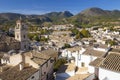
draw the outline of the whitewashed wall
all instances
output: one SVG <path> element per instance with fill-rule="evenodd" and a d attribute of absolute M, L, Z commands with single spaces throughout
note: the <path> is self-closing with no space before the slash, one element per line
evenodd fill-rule
<path fill-rule="evenodd" d="M 81 59 L 79 59 L 78 64 L 79 67 L 82 67 L 81 63 L 82 64 L 83 61 L 85 63 L 85 67 L 88 67 L 88 72 L 93 73 L 94 73 L 94 67 L 89 66 L 89 63 L 97 58 L 97 57 L 85 55 L 81 55 Z"/>
<path fill-rule="evenodd" d="M 89 67 L 89 63 L 97 58 L 97 57 L 86 55 L 81 54 L 86 50 L 83 48 L 81 50 L 73 52 L 67 51 L 69 50 L 64 50 L 62 54 L 63 57 L 68 57 L 69 58 L 74 57 L 75 59 L 75 66 L 82 67 L 82 65 L 80 64 L 85 63 L 85 67 L 88 67 L 88 71 L 91 73 L 94 73 L 94 68 L 90 66 Z"/>
<path fill-rule="evenodd" d="M 22 62 L 22 58 L 21 54 L 17 54 L 10 56 L 9 60 L 8 65 L 14 66 L 20 64 L 18 63 Z"/>
<path fill-rule="evenodd" d="M 106 70 L 101 68 L 99 70 L 99 79 L 102 80 L 120 80 L 120 73 L 111 71 L 110 70 Z"/>

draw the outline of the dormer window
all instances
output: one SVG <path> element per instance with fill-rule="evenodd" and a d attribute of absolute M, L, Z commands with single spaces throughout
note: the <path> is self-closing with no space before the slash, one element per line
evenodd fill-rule
<path fill-rule="evenodd" d="M 81 54 L 79 54 L 79 60 L 81 60 Z"/>
<path fill-rule="evenodd" d="M 19 38 L 19 35 L 17 35 L 17 38 Z"/>
<path fill-rule="evenodd" d="M 46 67 L 48 67 L 48 62 L 46 62 Z"/>
<path fill-rule="evenodd" d="M 46 72 L 43 73 L 46 74 Z"/>
<path fill-rule="evenodd" d="M 24 40 L 26 36 L 24 34 L 23 38 L 24 36 Z"/>
<path fill-rule="evenodd" d="M 24 45 L 24 48 L 26 48 L 26 45 Z"/>
<path fill-rule="evenodd" d="M 31 79 L 34 79 L 36 77 L 32 76 Z"/>

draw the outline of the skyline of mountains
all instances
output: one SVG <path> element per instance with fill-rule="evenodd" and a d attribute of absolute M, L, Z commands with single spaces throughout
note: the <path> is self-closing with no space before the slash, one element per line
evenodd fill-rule
<path fill-rule="evenodd" d="M 79 22 L 79 25 L 87 24 L 91 24 L 92 22 L 92 24 L 97 23 L 108 20 L 109 22 L 109 20 L 113 21 L 115 20 L 119 20 L 120 16 L 120 10 L 111 10 L 113 11 L 108 10 L 104 10 L 100 8 L 92 7 L 94 8 L 90 8 L 86 9 L 75 15 L 74 15 L 70 12 L 69 11 L 57 12 L 52 12 L 41 15 L 26 15 L 18 13 L 0 13 L 0 24 L 3 25 L 7 23 L 14 22 L 18 19 L 20 18 L 18 17 L 22 17 L 22 19 L 26 22 L 28 22 L 36 25 L 40 25 L 44 23 L 45 22 L 50 22 L 54 24 L 58 24 L 73 23 L 78 24 Z"/>

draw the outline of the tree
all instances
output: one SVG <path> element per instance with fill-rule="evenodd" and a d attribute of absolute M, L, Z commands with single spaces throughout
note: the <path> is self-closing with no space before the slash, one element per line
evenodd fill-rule
<path fill-rule="evenodd" d="M 40 39 L 40 41 L 44 41 L 47 42 L 49 38 L 45 38 L 43 35 Z"/>
<path fill-rule="evenodd" d="M 34 40 L 39 41 L 40 41 L 40 39 L 37 34 L 36 36 L 35 34 L 34 39 Z"/>
<path fill-rule="evenodd" d="M 113 40 L 109 40 L 105 42 L 107 43 L 105 44 L 110 44 L 112 46 L 118 44 Z"/>
<path fill-rule="evenodd" d="M 75 28 L 74 28 L 72 29 L 71 30 L 72 34 L 75 35 L 79 33 L 79 30 Z"/>
<path fill-rule="evenodd" d="M 63 49 L 72 47 L 69 45 L 71 44 L 66 44 L 68 43 L 64 44 L 64 47 L 62 47 Z"/>
<path fill-rule="evenodd" d="M 34 34 L 28 34 L 28 38 L 31 40 L 33 40 L 34 36 Z"/>
<path fill-rule="evenodd" d="M 79 39 L 83 38 L 83 36 L 80 31 L 76 36 L 76 37 L 74 38 Z"/>
<path fill-rule="evenodd" d="M 82 36 L 87 38 L 91 36 L 89 31 L 85 29 L 83 29 L 82 28 L 81 33 L 81 34 L 84 35 Z"/>
<path fill-rule="evenodd" d="M 61 59 L 57 60 L 54 64 L 54 72 L 56 72 L 59 68 L 60 66 L 66 63 L 67 63 L 66 59 Z"/>

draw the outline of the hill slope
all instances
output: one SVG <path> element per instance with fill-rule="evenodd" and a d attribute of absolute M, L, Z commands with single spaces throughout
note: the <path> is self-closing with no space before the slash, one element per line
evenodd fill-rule
<path fill-rule="evenodd" d="M 107 24 L 113 22 L 119 21 L 120 15 L 120 11 L 118 10 L 112 10 L 114 11 L 99 9 L 101 8 L 90 8 L 85 10 L 84 10 L 76 15 L 70 18 L 73 22 L 75 24 L 81 25 L 85 27 L 86 26 L 90 27 L 88 26 L 101 25 L 102 24 L 103 26 L 103 22 L 105 26 L 105 22 Z"/>

